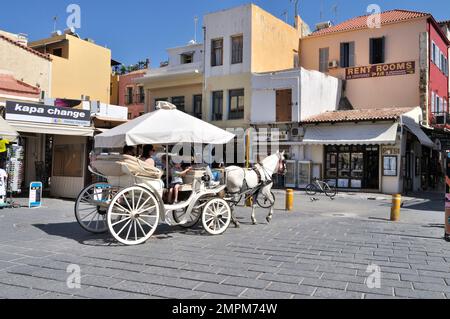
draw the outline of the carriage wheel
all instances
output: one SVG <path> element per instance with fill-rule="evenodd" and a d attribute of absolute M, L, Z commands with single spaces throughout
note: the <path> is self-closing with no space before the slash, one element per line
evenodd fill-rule
<path fill-rule="evenodd" d="M 103 183 L 98 183 L 89 186 L 80 193 L 76 201 L 75 208 L 75 215 L 77 220 L 81 227 L 87 231 L 95 234 L 99 234 L 107 232 L 108 228 L 106 220 L 106 217 L 108 206 L 112 199 L 114 190 L 110 185 Z"/>
<path fill-rule="evenodd" d="M 229 205 L 225 200 L 218 198 L 214 198 L 208 202 L 205 206 L 203 210 L 202 219 L 202 223 L 204 228 L 209 234 L 214 235 L 220 235 L 224 233 L 228 228 L 231 222 L 232 217 L 232 213 L 231 209 Z"/>
<path fill-rule="evenodd" d="M 146 242 L 155 232 L 159 222 L 160 214 L 160 207 L 157 199 L 151 191 L 141 187 L 133 186 L 118 193 L 113 199 L 109 207 L 107 217 L 108 228 L 116 240 L 125 245 L 138 245 Z"/>
<path fill-rule="evenodd" d="M 187 223 L 178 225 L 177 226 L 188 229 L 193 227 L 198 224 L 199 221 L 201 216 L 202 211 L 201 208 L 194 208 L 190 214 L 188 216 L 187 209 L 177 210 L 173 211 L 172 215 L 176 223 L 179 224 L 179 223 L 187 218 Z"/>
<path fill-rule="evenodd" d="M 270 196 L 268 197 L 265 195 L 261 193 L 259 193 L 256 200 L 257 200 L 257 204 L 262 208 L 267 208 L 267 209 L 271 208 L 275 205 L 276 199 L 276 198 L 273 192 L 270 192 Z"/>

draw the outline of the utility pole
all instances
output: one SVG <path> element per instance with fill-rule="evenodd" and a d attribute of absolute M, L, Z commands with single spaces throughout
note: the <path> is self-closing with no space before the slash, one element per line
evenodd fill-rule
<path fill-rule="evenodd" d="M 299 13 L 298 7 L 299 5 L 299 0 L 291 0 L 292 3 L 294 3 L 295 10 L 294 17 L 294 26 L 295 28 L 299 27 L 297 25 L 297 17 Z"/>
<path fill-rule="evenodd" d="M 54 16 L 53 19 L 54 25 L 53 32 L 56 32 L 57 26 L 57 24 L 58 16 Z"/>
<path fill-rule="evenodd" d="M 197 34 L 198 22 L 199 18 L 197 16 L 195 17 L 194 18 L 195 31 L 194 36 L 194 42 L 197 43 Z"/>

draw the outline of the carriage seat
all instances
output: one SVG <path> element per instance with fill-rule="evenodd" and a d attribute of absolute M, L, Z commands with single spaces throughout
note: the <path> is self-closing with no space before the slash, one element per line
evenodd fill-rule
<path fill-rule="evenodd" d="M 126 155 L 121 155 L 117 156 L 115 155 L 109 156 L 102 156 L 97 158 L 97 160 L 92 162 L 91 166 L 97 170 L 101 174 L 108 177 L 120 177 L 128 174 L 129 172 L 136 177 L 148 178 L 153 179 L 161 179 L 163 173 L 158 169 L 154 167 L 150 166 L 146 163 L 132 156 Z M 127 170 L 122 167 L 126 166 Z"/>
<path fill-rule="evenodd" d="M 163 172 L 157 168 L 149 165 L 146 163 L 132 156 L 126 155 L 122 155 L 122 160 L 117 162 L 121 165 L 125 165 L 131 174 L 137 177 L 147 178 L 154 179 L 161 179 Z"/>

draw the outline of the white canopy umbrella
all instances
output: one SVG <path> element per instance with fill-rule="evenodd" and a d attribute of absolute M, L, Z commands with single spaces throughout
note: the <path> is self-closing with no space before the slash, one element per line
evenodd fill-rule
<path fill-rule="evenodd" d="M 121 125 L 95 137 L 95 148 L 119 148 L 126 145 L 131 146 L 150 144 L 170 145 L 182 143 L 201 144 L 214 144 L 212 145 L 226 144 L 233 139 L 235 135 L 187 114 L 176 109 L 176 106 L 167 102 L 158 102 L 157 111 L 142 116 L 125 124 Z"/>
<path fill-rule="evenodd" d="M 170 145 L 187 143 L 196 144 L 209 144 L 213 145 L 226 144 L 234 139 L 235 135 L 185 113 L 177 110 L 176 106 L 167 102 L 158 102 L 157 111 L 144 115 L 136 119 L 112 129 L 95 137 L 95 148 L 120 148 L 126 145 L 130 146 L 154 144 L 165 145 Z M 168 156 L 166 156 L 166 182 L 168 187 L 169 177 L 169 169 Z M 166 154 L 168 154 L 168 147 L 166 147 Z"/>
<path fill-rule="evenodd" d="M 0 139 L 5 139 L 11 141 L 15 141 L 19 135 L 17 131 L 11 126 L 10 126 L 8 122 L 1 117 L 0 118 Z"/>

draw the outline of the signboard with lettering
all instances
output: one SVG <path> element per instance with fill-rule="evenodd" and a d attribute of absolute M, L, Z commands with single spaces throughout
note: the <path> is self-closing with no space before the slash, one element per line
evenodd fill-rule
<path fill-rule="evenodd" d="M 346 68 L 346 79 L 349 80 L 367 78 L 371 78 L 391 76 L 407 75 L 411 74 L 415 74 L 415 64 L 414 60 L 409 62 L 402 62 L 386 64 L 373 65 L 369 66 L 356 67 Z"/>
<path fill-rule="evenodd" d="M 29 208 L 37 208 L 42 206 L 42 194 L 43 184 L 40 182 L 33 182 L 30 184 L 29 201 Z"/>
<path fill-rule="evenodd" d="M 90 111 L 62 107 L 58 107 L 39 104 L 24 103 L 20 102 L 6 101 L 6 120 L 14 120 L 28 122 L 30 122 L 70 125 L 77 126 L 83 126 L 87 127 L 91 126 L 90 115 Z"/>

